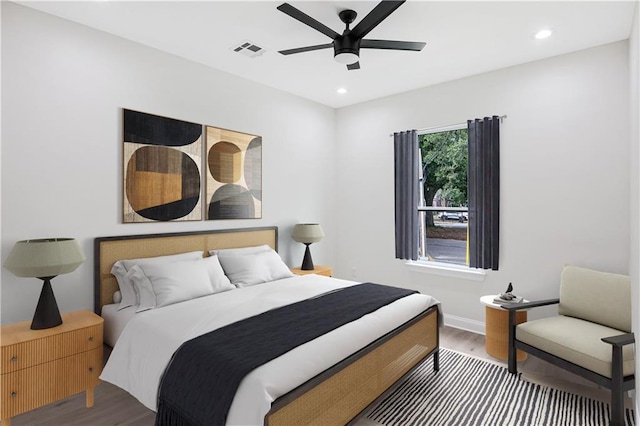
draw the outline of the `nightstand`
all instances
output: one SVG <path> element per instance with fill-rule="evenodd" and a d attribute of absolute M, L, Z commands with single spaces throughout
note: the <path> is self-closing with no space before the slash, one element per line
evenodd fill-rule
<path fill-rule="evenodd" d="M 332 267 L 319 265 L 314 265 L 314 270 L 303 270 L 300 268 L 291 268 L 292 273 L 296 275 L 300 275 L 315 274 L 327 276 L 332 277 L 333 270 Z"/>
<path fill-rule="evenodd" d="M 0 417 L 3 426 L 10 426 L 10 418 L 25 412 L 78 393 L 86 391 L 86 407 L 92 407 L 94 402 L 94 388 L 100 383 L 99 378 L 103 363 L 103 318 L 87 310 L 61 314 L 63 323 L 56 327 L 40 330 L 30 330 L 31 320 L 0 327 L 0 380 L 1 392 Z"/>
<path fill-rule="evenodd" d="M 508 345 L 509 323 L 508 311 L 501 308 L 501 306 L 493 301 L 496 295 L 487 295 L 480 298 L 481 303 L 486 306 L 485 311 L 485 349 L 488 354 L 498 359 L 506 361 L 508 357 Z M 519 324 L 527 321 L 527 311 L 516 311 L 516 323 Z M 527 359 L 527 353 L 518 349 L 516 353 L 517 363 Z"/>

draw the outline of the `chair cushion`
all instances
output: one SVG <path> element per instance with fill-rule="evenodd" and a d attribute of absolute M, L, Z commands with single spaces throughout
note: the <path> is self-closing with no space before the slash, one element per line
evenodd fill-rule
<path fill-rule="evenodd" d="M 574 266 L 567 266 L 562 270 L 561 278 L 558 314 L 574 317 L 597 323 L 609 327 L 631 333 L 631 297 L 630 278 L 625 275 L 601 272 Z"/>
<path fill-rule="evenodd" d="M 612 371 L 612 346 L 601 341 L 601 338 L 624 334 L 622 331 L 587 321 L 565 316 L 556 316 L 523 323 L 516 327 L 516 339 L 597 373 L 611 379 Z M 623 376 L 634 374 L 635 369 L 634 362 L 633 345 L 626 345 L 623 349 Z"/>

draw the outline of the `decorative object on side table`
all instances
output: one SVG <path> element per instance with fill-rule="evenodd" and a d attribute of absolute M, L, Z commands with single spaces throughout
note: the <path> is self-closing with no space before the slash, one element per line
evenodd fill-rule
<path fill-rule="evenodd" d="M 51 285 L 51 279 L 58 275 L 72 272 L 85 260 L 85 256 L 74 238 L 51 238 L 17 241 L 3 265 L 7 269 L 19 277 L 34 277 L 43 280 L 43 285 L 31 325 L 31 329 L 38 330 L 50 328 L 60 325 L 62 321 L 54 294 Z"/>
<path fill-rule="evenodd" d="M 523 297 L 519 297 L 513 294 L 512 295 L 513 287 L 510 282 L 505 293 L 502 293 L 495 297 L 493 300 L 494 303 L 502 305 L 503 304 L 516 303 L 520 303 L 524 300 Z"/>
<path fill-rule="evenodd" d="M 313 243 L 318 242 L 325 236 L 320 225 L 316 223 L 303 223 L 295 225 L 292 237 L 295 241 L 305 244 L 306 246 L 305 252 L 302 265 L 300 269 L 303 270 L 314 270 L 314 267 L 310 252 L 309 245 Z"/>

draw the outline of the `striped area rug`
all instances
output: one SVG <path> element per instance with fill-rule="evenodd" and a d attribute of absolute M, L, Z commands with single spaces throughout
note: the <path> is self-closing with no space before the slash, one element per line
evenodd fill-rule
<path fill-rule="evenodd" d="M 440 348 L 440 372 L 434 373 L 431 358 L 414 371 L 397 389 L 366 414 L 369 419 L 386 426 L 465 426 L 469 425 L 488 426 L 570 426 L 601 426 L 609 424 L 609 407 L 606 403 L 528 382 L 508 373 L 507 367 Z M 626 425 L 635 425 L 632 409 L 626 411 Z"/>

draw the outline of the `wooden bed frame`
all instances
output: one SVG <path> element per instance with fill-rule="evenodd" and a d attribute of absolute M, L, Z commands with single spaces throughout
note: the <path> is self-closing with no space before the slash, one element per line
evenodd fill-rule
<path fill-rule="evenodd" d="M 433 306 L 416 317 L 273 402 L 271 410 L 265 417 L 264 424 L 269 426 L 292 425 L 342 425 L 352 423 L 371 406 L 391 392 L 403 377 L 433 354 L 434 371 L 439 370 L 439 316 L 437 307 Z M 167 255 L 192 251 L 244 247 L 267 244 L 277 251 L 278 227 L 260 227 L 255 228 L 109 237 L 96 238 L 94 242 L 94 281 L 95 313 L 100 314 L 103 305 L 113 303 L 113 293 L 118 290 L 118 283 L 110 272 L 112 265 L 118 260 Z"/>

